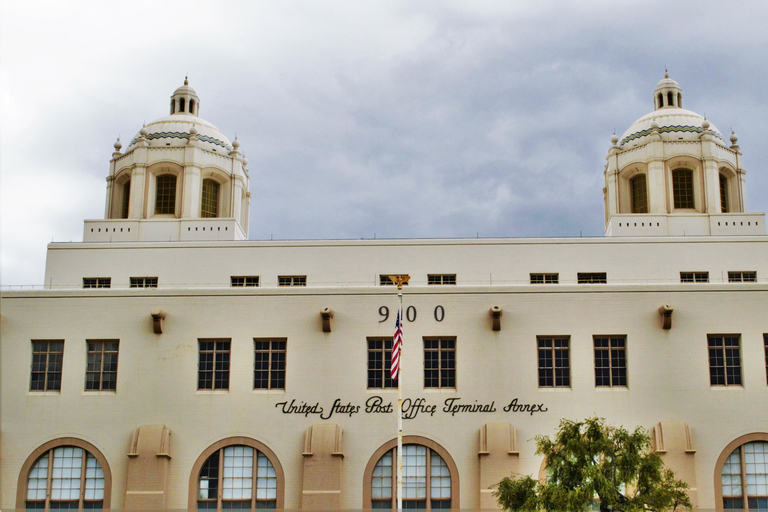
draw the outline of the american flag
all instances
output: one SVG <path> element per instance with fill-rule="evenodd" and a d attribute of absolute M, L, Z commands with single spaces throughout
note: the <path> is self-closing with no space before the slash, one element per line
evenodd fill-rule
<path fill-rule="evenodd" d="M 400 314 L 398 311 L 396 322 L 396 328 L 393 339 L 393 344 L 391 358 L 391 370 L 390 375 L 393 380 L 397 380 L 399 373 L 399 366 L 403 332 L 402 331 L 402 327 L 400 319 Z"/>

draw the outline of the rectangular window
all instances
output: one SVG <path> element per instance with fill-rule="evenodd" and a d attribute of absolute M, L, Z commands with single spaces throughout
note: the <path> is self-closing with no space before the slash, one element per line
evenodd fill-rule
<path fill-rule="evenodd" d="M 306 276 L 278 276 L 278 286 L 306 286 Z"/>
<path fill-rule="evenodd" d="M 728 271 L 728 282 L 756 282 L 757 280 L 755 271 Z"/>
<path fill-rule="evenodd" d="M 456 388 L 456 338 L 424 338 L 424 388 Z"/>
<path fill-rule="evenodd" d="M 598 387 L 627 387 L 627 382 L 626 336 L 594 336 L 595 385 Z"/>
<path fill-rule="evenodd" d="M 198 390 L 228 390 L 229 386 L 230 353 L 231 339 L 199 339 Z"/>
<path fill-rule="evenodd" d="M 259 276 L 231 276 L 231 287 L 259 287 Z"/>
<path fill-rule="evenodd" d="M 32 340 L 32 359 L 30 391 L 60 391 L 61 387 L 63 351 L 64 340 L 48 341 L 44 341 Z"/>
<path fill-rule="evenodd" d="M 286 351 L 287 339 L 260 339 L 254 338 L 254 389 L 281 390 L 285 390 L 286 364 Z"/>
<path fill-rule="evenodd" d="M 739 335 L 732 334 L 730 335 L 708 335 L 708 344 L 710 375 L 710 384 L 713 386 L 742 386 Z"/>
<path fill-rule="evenodd" d="M 530 284 L 559 284 L 559 273 L 530 273 Z"/>
<path fill-rule="evenodd" d="M 156 182 L 155 214 L 175 214 L 175 199 L 177 180 L 177 176 L 166 174 L 157 177 Z"/>
<path fill-rule="evenodd" d="M 569 337 L 547 337 L 541 336 L 537 337 L 538 353 L 538 365 L 539 387 L 570 387 Z"/>
<path fill-rule="evenodd" d="M 709 277 L 708 272 L 680 272 L 680 283 L 705 283 L 709 282 Z"/>
<path fill-rule="evenodd" d="M 399 274 L 380 274 L 379 276 L 380 286 L 393 286 L 396 284 L 391 280 L 389 278 L 390 275 L 401 275 Z M 408 282 L 404 282 L 403 285 L 408 285 Z"/>
<path fill-rule="evenodd" d="M 85 390 L 90 391 L 115 391 L 118 363 L 118 348 L 119 342 L 116 340 L 106 340 L 102 341 L 87 341 L 87 361 Z"/>
<path fill-rule="evenodd" d="M 390 373 L 391 369 L 391 363 L 393 338 L 367 338 L 368 349 L 367 388 L 372 389 L 397 388 L 396 382 L 392 380 Z"/>
<path fill-rule="evenodd" d="M 158 277 L 130 277 L 130 288 L 158 288 Z"/>
<path fill-rule="evenodd" d="M 607 283 L 607 276 L 605 272 L 598 272 L 596 273 L 577 273 L 578 284 L 603 284 Z"/>
<path fill-rule="evenodd" d="M 678 169 L 672 171 L 673 185 L 673 189 L 674 209 L 682 208 L 691 209 L 695 208 L 693 186 L 693 173 L 691 170 L 683 169 Z"/>
<path fill-rule="evenodd" d="M 97 278 L 83 278 L 83 288 L 111 288 L 111 278 L 107 277 L 99 277 Z"/>
<path fill-rule="evenodd" d="M 428 285 L 456 285 L 456 274 L 428 274 Z"/>

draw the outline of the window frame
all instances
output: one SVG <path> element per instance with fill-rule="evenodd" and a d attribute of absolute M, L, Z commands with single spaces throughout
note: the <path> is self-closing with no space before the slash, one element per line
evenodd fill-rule
<path fill-rule="evenodd" d="M 435 337 L 426 335 L 423 339 L 423 363 L 424 389 L 442 389 L 457 390 L 457 338 L 454 336 L 443 336 Z M 427 368 L 428 360 L 427 354 L 436 353 L 437 368 Z M 452 367 L 444 367 L 444 354 L 446 359 L 452 360 Z M 437 347 L 427 347 L 427 343 L 431 343 L 437 341 Z M 428 372 L 437 372 L 436 377 L 428 376 Z M 436 379 L 436 385 L 427 384 L 432 383 Z M 447 345 L 453 344 L 451 346 L 443 346 L 444 342 Z M 443 380 L 448 380 L 448 383 L 444 383 Z"/>
<path fill-rule="evenodd" d="M 200 473 L 204 465 L 213 454 L 218 451 L 231 446 L 247 446 L 265 455 L 272 465 L 275 472 L 277 483 L 275 510 L 279 510 L 284 509 L 285 477 L 283 468 L 275 453 L 267 446 L 261 442 L 251 438 L 242 436 L 235 436 L 222 439 L 214 443 L 202 452 L 193 465 L 190 474 L 188 489 L 188 505 L 187 510 L 198 510 L 198 490 Z M 252 498 L 252 503 L 255 503 L 255 492 Z M 220 502 L 217 498 L 217 510 L 221 510 L 218 506 Z M 254 481 L 257 475 L 254 472 Z"/>
<path fill-rule="evenodd" d="M 260 279 L 258 275 L 256 276 L 231 276 L 231 287 L 260 287 Z"/>
<path fill-rule="evenodd" d="M 110 467 L 105 457 L 95 446 L 88 442 L 74 437 L 62 437 L 47 442 L 40 446 L 29 455 L 22 466 L 18 477 L 16 497 L 16 510 L 26 510 L 26 505 L 28 489 L 29 473 L 38 460 L 48 452 L 51 452 L 57 448 L 69 446 L 79 448 L 93 456 L 101 468 L 104 479 L 104 493 L 100 510 L 107 510 L 111 508 L 112 478 Z M 47 489 L 45 510 L 49 510 L 50 504 L 50 489 Z M 84 501 L 82 498 L 84 490 L 81 486 L 81 497 L 78 501 L 78 510 L 84 510 L 82 505 Z M 49 477 L 48 482 L 52 482 Z"/>
<path fill-rule="evenodd" d="M 201 189 L 200 218 L 216 218 L 220 217 L 220 209 L 221 185 L 218 181 L 211 178 L 202 179 Z"/>
<path fill-rule="evenodd" d="M 98 289 L 102 288 L 106 289 L 111 288 L 111 277 L 83 277 L 83 289 Z"/>
<path fill-rule="evenodd" d="M 766 383 L 768 386 L 768 334 L 763 334 L 764 344 L 765 357 L 766 377 Z"/>
<path fill-rule="evenodd" d="M 176 216 L 177 198 L 177 191 L 179 179 L 178 175 L 174 173 L 165 172 L 155 176 L 155 198 L 153 211 L 155 215 L 169 215 Z M 173 180 L 172 187 L 170 182 L 171 178 Z"/>
<path fill-rule="evenodd" d="M 229 391 L 230 381 L 231 359 L 231 338 L 198 338 L 198 345 L 197 390 L 206 392 L 225 391 Z M 202 354 L 212 354 L 211 365 L 211 369 L 201 369 L 203 363 Z M 226 386 L 217 386 L 217 374 L 226 374 Z M 213 350 L 203 350 L 202 343 L 213 343 Z M 217 361 L 217 355 L 222 355 L 221 363 L 227 368 L 217 368 L 219 361 Z M 203 379 L 203 374 L 208 374 L 212 374 L 210 379 Z M 210 387 L 200 384 L 210 382 Z"/>
<path fill-rule="evenodd" d="M 719 189 L 720 207 L 721 213 L 730 213 L 730 208 L 728 180 L 728 176 L 721 171 L 719 174 Z"/>
<path fill-rule="evenodd" d="M 130 277 L 130 288 L 158 288 L 158 276 L 152 277 Z"/>
<path fill-rule="evenodd" d="M 570 371 L 571 367 L 570 350 L 570 336 L 556 335 L 558 336 L 537 336 L 536 340 L 537 344 L 538 380 L 538 387 L 542 389 L 571 389 L 571 380 Z M 565 360 L 566 366 L 557 367 L 558 353 L 562 356 L 563 351 L 565 354 Z M 543 353 L 550 355 L 549 360 L 550 366 L 542 365 L 542 357 Z M 551 384 L 542 384 L 542 379 L 551 379 Z M 558 377 L 557 372 L 558 369 L 563 370 L 565 374 Z M 541 344 L 548 341 L 552 344 L 547 347 L 542 347 Z M 565 342 L 565 346 L 557 346 L 557 341 Z M 547 371 L 551 371 L 551 375 L 547 376 Z M 558 378 L 561 380 L 558 385 Z"/>
<path fill-rule="evenodd" d="M 736 450 L 750 443 L 757 442 L 768 442 L 768 431 L 762 432 L 755 432 L 743 435 L 730 442 L 723 450 L 717 460 L 714 467 L 713 476 L 715 496 L 715 510 L 718 512 L 724 512 L 724 500 L 722 484 L 722 475 L 724 467 L 732 453 Z M 744 487 L 747 481 L 743 456 L 744 450 L 740 449 L 740 463 L 742 492 L 741 499 L 745 499 L 744 491 L 747 491 Z M 746 494 L 746 500 L 750 498 L 750 494 Z M 747 510 L 746 506 L 737 510 Z M 741 505 L 745 505 L 744 500 Z M 759 495 L 756 497 L 763 497 Z"/>
<path fill-rule="evenodd" d="M 30 378 L 29 391 L 37 393 L 40 392 L 55 392 L 60 393 L 63 379 L 63 357 L 65 341 L 63 339 L 55 340 L 48 340 L 32 339 L 32 356 L 30 368 Z M 40 371 L 35 371 L 35 355 L 45 354 L 44 370 Z M 43 378 L 43 389 L 34 389 L 33 386 L 35 374 L 42 374 Z M 58 370 L 50 370 L 51 362 L 50 355 L 59 355 Z M 46 349 L 45 353 L 36 349 L 35 344 L 46 344 Z M 61 351 L 51 351 L 50 349 L 52 344 L 60 344 Z M 58 375 L 58 380 L 53 379 L 52 386 L 50 380 L 52 375 Z"/>
<path fill-rule="evenodd" d="M 649 213 L 648 202 L 647 182 L 646 173 L 641 173 L 629 179 L 630 191 L 630 209 L 632 214 L 645 214 Z"/>
<path fill-rule="evenodd" d="M 278 287 L 298 287 L 307 286 L 307 275 L 278 275 Z"/>
<path fill-rule="evenodd" d="M 709 283 L 709 271 L 680 271 L 680 283 Z"/>
<path fill-rule="evenodd" d="M 379 286 L 395 286 L 395 283 L 389 279 L 389 276 L 400 275 L 403 273 L 388 273 L 390 274 L 381 273 L 379 276 Z M 410 283 L 405 282 L 401 285 L 406 286 Z"/>
<path fill-rule="evenodd" d="M 427 285 L 457 285 L 457 278 L 456 274 L 427 274 Z"/>
<path fill-rule="evenodd" d="M 559 273 L 530 273 L 529 276 L 530 280 L 530 284 L 559 284 Z"/>
<path fill-rule="evenodd" d="M 732 333 L 730 334 L 707 334 L 707 341 L 708 364 L 710 380 L 710 387 L 733 387 L 744 388 L 743 368 L 741 352 L 741 335 Z M 738 365 L 729 364 L 729 360 L 733 362 L 733 355 L 729 355 L 728 351 L 734 349 L 734 345 L 727 345 L 725 340 L 736 340 L 735 347 L 738 361 Z M 722 362 L 722 366 L 718 364 L 713 366 L 713 355 L 719 351 L 719 358 Z M 712 373 L 714 369 L 722 369 L 722 375 Z M 716 346 L 712 344 L 719 340 L 722 344 Z M 720 380 L 721 377 L 723 382 L 712 382 L 716 379 Z M 733 373 L 733 369 L 738 369 L 737 373 Z M 716 355 L 714 362 L 717 363 L 718 359 Z"/>
<path fill-rule="evenodd" d="M 367 372 L 366 377 L 368 390 L 384 390 L 397 389 L 397 382 L 391 378 L 391 358 L 393 343 L 393 337 L 366 337 L 367 352 Z M 381 368 L 375 368 L 378 361 L 371 356 L 381 355 Z M 381 343 L 381 347 L 372 346 L 372 344 Z M 381 386 L 374 385 L 380 380 Z"/>
<path fill-rule="evenodd" d="M 626 335 L 593 335 L 593 351 L 595 383 L 596 388 L 628 388 L 628 344 Z M 598 351 L 604 351 L 608 350 L 607 366 L 602 366 L 598 367 Z M 598 370 L 603 370 L 608 369 L 608 384 L 602 383 L 605 376 L 598 377 Z M 607 340 L 607 346 L 597 346 L 598 341 Z M 623 345 L 614 347 L 613 341 L 621 341 Z M 623 352 L 623 355 L 614 355 L 614 351 Z M 624 365 L 619 364 L 623 360 Z M 613 382 L 616 380 L 620 382 Z"/>
<path fill-rule="evenodd" d="M 577 284 L 607 284 L 607 272 L 577 272 Z"/>
<path fill-rule="evenodd" d="M 757 282 L 757 271 L 728 271 L 728 283 L 747 282 Z"/>
<path fill-rule="evenodd" d="M 101 339 L 97 340 L 86 340 L 86 366 L 84 390 L 87 392 L 98 392 L 103 391 L 112 392 L 116 392 L 119 357 L 119 340 L 115 339 Z M 114 370 L 104 370 L 106 354 L 114 354 Z M 98 375 L 98 388 L 89 388 L 89 375 Z M 91 366 L 91 355 L 100 355 L 98 363 L 98 370 L 90 370 Z M 111 381 L 113 387 L 104 387 L 104 374 L 114 375 L 114 380 L 107 382 L 108 386 Z M 116 349 L 108 351 L 106 350 L 108 344 L 114 344 Z M 100 346 L 100 350 L 91 350 L 91 344 Z"/>
<path fill-rule="evenodd" d="M 456 463 L 447 450 L 431 439 L 416 435 L 403 435 L 402 445 L 421 445 L 440 456 L 447 466 L 451 478 L 450 492 L 451 509 L 455 510 L 459 508 L 460 500 L 460 475 Z M 397 447 L 397 439 L 392 439 L 376 450 L 368 461 L 363 474 L 363 497 L 362 509 L 367 512 L 372 511 L 372 481 L 374 469 L 379 461 L 384 455 Z M 396 475 L 393 470 L 392 478 L 395 488 L 391 497 L 392 506 L 389 510 L 395 511 L 397 506 L 396 485 Z M 396 465 L 396 453 L 393 453 L 393 469 Z M 427 511 L 431 510 L 431 498 L 427 503 Z M 428 489 L 427 496 L 431 497 L 431 489 Z"/>
<path fill-rule="evenodd" d="M 672 169 L 671 173 L 672 181 L 672 203 L 675 210 L 681 209 L 690 210 L 696 210 L 694 175 L 694 170 L 683 167 L 678 168 Z"/>
<path fill-rule="evenodd" d="M 287 364 L 287 338 L 253 338 L 254 348 L 253 389 L 259 391 L 286 391 Z M 258 354 L 267 354 L 267 370 L 256 368 Z M 257 386 L 257 372 L 266 372 L 266 386 Z M 258 348 L 257 343 L 268 343 L 268 348 Z M 273 366 L 279 366 L 274 369 Z"/>

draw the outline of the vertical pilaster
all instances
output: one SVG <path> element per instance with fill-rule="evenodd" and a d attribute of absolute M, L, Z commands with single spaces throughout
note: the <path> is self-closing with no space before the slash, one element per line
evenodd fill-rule
<path fill-rule="evenodd" d="M 127 477 L 124 510 L 153 510 L 167 509 L 168 501 L 170 450 L 170 430 L 163 425 L 144 425 L 134 431 L 128 455 Z"/>
<path fill-rule="evenodd" d="M 304 510 L 341 510 L 341 481 L 343 453 L 342 448 L 342 428 L 335 424 L 324 423 L 313 425 L 306 431 L 303 452 L 303 469 L 302 490 L 300 508 Z"/>
<path fill-rule="evenodd" d="M 185 163 L 183 175 L 183 181 L 182 190 L 183 196 L 182 203 L 181 218 L 187 219 L 192 218 L 199 218 L 201 199 L 201 168 L 191 164 Z"/>
<path fill-rule="evenodd" d="M 648 161 L 648 189 L 649 213 L 656 214 L 664 214 L 669 213 L 669 209 L 667 200 L 668 196 L 667 185 L 667 178 L 663 159 L 659 158 L 655 158 Z"/>
<path fill-rule="evenodd" d="M 690 487 L 688 494 L 694 509 L 698 506 L 698 495 L 694 455 L 696 451 L 693 447 L 690 430 L 687 424 L 683 422 L 664 422 L 657 424 L 651 431 L 652 446 L 655 452 L 659 453 L 666 467 L 673 470 L 676 478 L 687 482 Z"/>
<path fill-rule="evenodd" d="M 504 478 L 519 472 L 519 454 L 516 444 L 516 430 L 508 423 L 489 423 L 480 428 L 479 439 L 479 463 L 480 469 L 478 510 L 490 510 L 499 508 L 496 500 L 492 494 L 492 487 Z"/>

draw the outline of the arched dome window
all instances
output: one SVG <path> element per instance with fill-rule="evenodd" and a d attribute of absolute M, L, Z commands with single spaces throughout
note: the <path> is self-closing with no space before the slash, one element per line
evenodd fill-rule
<path fill-rule="evenodd" d="M 202 194 L 201 217 L 206 218 L 214 218 L 219 216 L 219 194 L 220 186 L 218 182 L 212 179 L 204 179 L 202 186 Z"/>
<path fill-rule="evenodd" d="M 442 447 L 430 440 L 419 436 L 404 436 L 402 461 L 403 465 L 403 508 L 425 510 L 448 509 L 457 507 L 459 502 L 459 492 L 457 468 L 454 462 Z M 379 448 L 367 465 L 364 476 L 364 510 L 381 509 L 393 510 L 397 508 L 397 484 L 396 480 L 397 454 L 396 440 Z"/>
<path fill-rule="evenodd" d="M 721 476 L 722 510 L 768 510 L 768 441 L 752 441 L 738 446 L 730 453 L 722 466 Z"/>
<path fill-rule="evenodd" d="M 677 106 L 678 108 L 682 108 L 682 94 L 679 92 L 678 91 L 677 98 L 678 101 Z"/>
<path fill-rule="evenodd" d="M 271 459 L 267 454 L 253 446 L 234 444 L 236 445 L 225 445 L 215 449 L 202 464 L 195 480 L 197 510 L 239 510 L 276 509 L 282 507 L 282 471 L 277 471 Z"/>
<path fill-rule="evenodd" d="M 131 184 L 130 176 L 129 179 L 122 185 L 121 198 L 121 205 L 120 218 L 127 219 L 129 215 L 130 194 Z"/>
<path fill-rule="evenodd" d="M 727 213 L 730 211 L 729 206 L 728 178 L 722 171 L 719 175 L 720 201 L 721 205 L 721 213 Z"/>
<path fill-rule="evenodd" d="M 181 112 L 185 112 L 185 100 L 184 98 L 180 98 L 179 103 L 179 111 Z"/>
<path fill-rule="evenodd" d="M 172 98 L 171 101 L 171 112 L 169 113 L 174 114 L 175 112 L 175 107 L 176 107 L 175 103 L 175 99 Z"/>
<path fill-rule="evenodd" d="M 693 171 L 686 169 L 676 169 L 672 171 L 674 209 L 695 209 L 693 187 Z"/>
<path fill-rule="evenodd" d="M 177 179 L 175 175 L 167 174 L 157 176 L 156 184 L 155 214 L 175 214 L 176 183 Z"/>
<path fill-rule="evenodd" d="M 43 510 L 67 509 L 84 510 L 109 508 L 108 500 L 111 487 L 111 478 L 108 472 L 106 474 L 96 456 L 83 447 L 70 445 L 61 445 L 46 450 L 34 462 L 26 474 L 26 492 L 23 506 L 28 510 L 38 509 Z"/>
<path fill-rule="evenodd" d="M 190 99 L 189 104 L 189 112 L 190 114 L 194 114 L 195 102 L 193 99 Z"/>
<path fill-rule="evenodd" d="M 671 91 L 667 93 L 667 105 L 669 106 L 673 106 L 674 104 L 674 95 Z"/>
<path fill-rule="evenodd" d="M 644 213 L 648 213 L 648 200 L 646 178 L 645 173 L 640 175 L 636 176 L 630 180 L 631 198 L 631 209 L 633 214 Z"/>
<path fill-rule="evenodd" d="M 658 95 L 658 104 L 657 109 L 661 109 L 664 105 L 663 99 L 663 95 L 664 94 L 660 93 Z"/>

